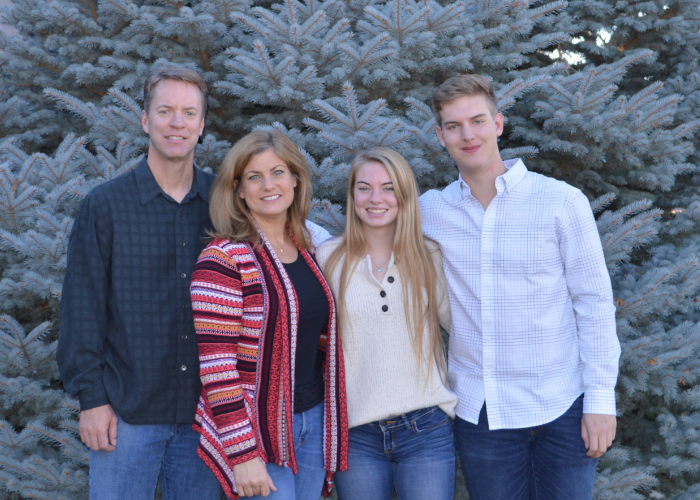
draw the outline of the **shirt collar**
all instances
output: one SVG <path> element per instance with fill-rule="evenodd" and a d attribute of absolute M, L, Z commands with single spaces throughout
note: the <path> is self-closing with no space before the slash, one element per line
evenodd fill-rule
<path fill-rule="evenodd" d="M 521 159 L 517 158 L 515 159 L 507 160 L 503 162 L 507 172 L 496 178 L 496 187 L 498 192 L 500 192 L 504 189 L 509 192 L 514 189 L 517 184 L 522 180 L 527 172 L 527 169 Z M 463 195 L 471 195 L 471 191 L 469 186 L 459 174 L 458 181 Z"/>
<path fill-rule="evenodd" d="M 143 204 L 147 204 L 161 194 L 168 199 L 171 199 L 162 189 L 157 182 L 147 162 L 147 156 L 145 155 L 134 169 L 134 172 L 141 202 Z M 208 202 L 208 189 L 205 193 L 206 183 L 205 178 L 205 173 L 193 166 L 194 170 L 192 185 L 189 192 L 182 201 L 183 204 L 190 199 L 198 195 L 206 202 Z"/>

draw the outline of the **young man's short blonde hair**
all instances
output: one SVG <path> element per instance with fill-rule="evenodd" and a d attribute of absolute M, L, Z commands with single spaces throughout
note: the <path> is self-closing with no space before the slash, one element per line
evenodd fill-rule
<path fill-rule="evenodd" d="M 440 112 L 445 104 L 463 96 L 483 95 L 486 99 L 487 105 L 493 117 L 498 113 L 498 103 L 495 91 L 490 80 L 483 76 L 479 75 L 459 75 L 450 78 L 443 82 L 434 93 L 432 103 L 432 107 L 438 126 L 442 127 L 442 121 Z"/>

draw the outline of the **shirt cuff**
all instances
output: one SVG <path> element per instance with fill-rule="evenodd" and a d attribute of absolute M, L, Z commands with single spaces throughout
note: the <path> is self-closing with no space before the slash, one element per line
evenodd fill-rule
<path fill-rule="evenodd" d="M 81 411 L 83 411 L 105 405 L 110 404 L 110 402 L 108 398 L 103 384 L 97 384 L 87 389 L 81 390 L 78 396 Z"/>
<path fill-rule="evenodd" d="M 616 416 L 616 401 L 614 389 L 607 390 L 605 389 L 586 389 L 584 394 L 583 411 L 584 414 L 594 414 L 611 415 Z"/>

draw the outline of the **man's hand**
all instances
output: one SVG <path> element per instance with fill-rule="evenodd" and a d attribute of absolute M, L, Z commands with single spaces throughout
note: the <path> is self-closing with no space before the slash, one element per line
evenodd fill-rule
<path fill-rule="evenodd" d="M 581 432 L 581 436 L 588 451 L 587 456 L 594 458 L 598 458 L 602 456 L 611 445 L 615 437 L 616 429 L 616 417 L 611 415 L 593 414 L 583 414 Z"/>
<path fill-rule="evenodd" d="M 107 451 L 114 451 L 117 443 L 117 427 L 118 419 L 110 404 L 109 404 L 82 411 L 80 414 L 79 426 L 81 441 L 87 446 L 94 451 L 104 450 Z"/>
<path fill-rule="evenodd" d="M 276 487 L 267 472 L 265 465 L 258 457 L 240 464 L 234 465 L 233 470 L 234 478 L 239 496 L 244 497 L 258 495 L 265 497 L 269 495 L 271 491 L 277 491 Z"/>

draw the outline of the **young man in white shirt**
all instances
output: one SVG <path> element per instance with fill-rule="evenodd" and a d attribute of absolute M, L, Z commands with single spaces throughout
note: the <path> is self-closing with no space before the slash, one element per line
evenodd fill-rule
<path fill-rule="evenodd" d="M 528 171 L 521 160 L 501 161 L 497 141 L 503 130 L 504 118 L 497 110 L 497 98 L 489 80 L 479 75 L 462 75 L 448 79 L 434 92 L 433 108 L 437 121 L 436 134 L 457 165 L 460 177 L 442 191 L 430 190 L 420 198 L 424 234 L 438 242 L 443 254 L 452 314 L 449 355 L 449 381 L 460 399 L 456 409 L 455 434 L 467 486 L 473 500 L 580 500 L 592 498 L 597 459 L 608 449 L 616 433 L 615 387 L 620 349 L 616 333 L 611 286 L 595 221 L 588 200 L 579 190 L 563 182 Z"/>

